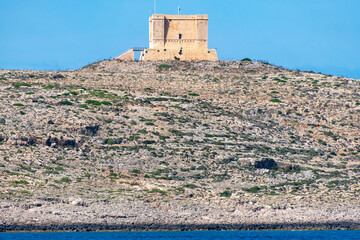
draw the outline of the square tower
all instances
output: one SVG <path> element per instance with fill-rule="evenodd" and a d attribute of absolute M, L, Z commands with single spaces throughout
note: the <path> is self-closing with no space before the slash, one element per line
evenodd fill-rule
<path fill-rule="evenodd" d="M 154 14 L 149 20 L 149 49 L 145 49 L 141 54 L 140 60 L 214 60 L 218 60 L 216 50 L 212 49 L 208 50 L 208 15 L 170 15 Z"/>

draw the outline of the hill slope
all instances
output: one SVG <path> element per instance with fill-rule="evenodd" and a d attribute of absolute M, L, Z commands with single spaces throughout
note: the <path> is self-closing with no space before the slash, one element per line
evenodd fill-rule
<path fill-rule="evenodd" d="M 250 226 L 284 227 L 360 227 L 359 183 L 360 161 L 360 81 L 341 77 L 289 70 L 259 62 L 125 62 L 113 60 L 92 64 L 78 71 L 58 72 L 16 71 L 0 70 L 0 199 L 0 223 L 3 229 L 45 228 L 54 229 L 66 226 L 70 228 L 119 228 L 126 226 L 149 228 L 189 226 L 197 227 L 224 224 L 246 228 Z"/>

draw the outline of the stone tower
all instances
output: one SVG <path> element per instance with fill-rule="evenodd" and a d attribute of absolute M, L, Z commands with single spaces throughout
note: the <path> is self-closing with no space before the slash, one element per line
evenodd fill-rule
<path fill-rule="evenodd" d="M 218 60 L 216 49 L 208 49 L 208 15 L 169 15 L 153 14 L 149 21 L 149 48 L 142 51 L 140 56 L 140 60 L 211 60 L 215 61 Z"/>

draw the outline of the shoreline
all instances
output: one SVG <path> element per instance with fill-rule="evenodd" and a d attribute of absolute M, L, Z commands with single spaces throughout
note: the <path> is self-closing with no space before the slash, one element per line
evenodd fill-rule
<path fill-rule="evenodd" d="M 111 231 L 132 232 L 163 231 L 267 231 L 276 230 L 280 231 L 291 230 L 301 230 L 305 231 L 320 230 L 360 230 L 360 223 L 350 222 L 331 222 L 327 223 L 290 223 L 268 224 L 209 224 L 197 225 L 181 224 L 177 225 L 157 224 L 120 225 L 89 224 L 51 225 L 0 225 L 0 232 L 88 232 Z"/>

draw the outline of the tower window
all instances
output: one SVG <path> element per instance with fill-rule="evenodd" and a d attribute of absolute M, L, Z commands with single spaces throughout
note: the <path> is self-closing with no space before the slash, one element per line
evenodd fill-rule
<path fill-rule="evenodd" d="M 182 34 L 179 34 L 179 39 L 182 39 Z"/>

